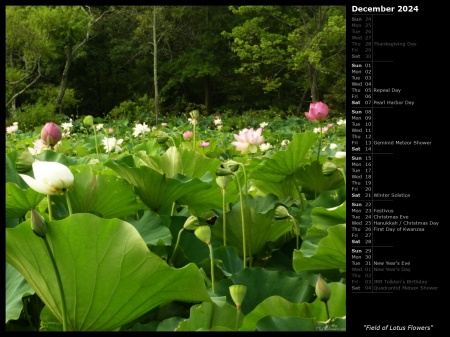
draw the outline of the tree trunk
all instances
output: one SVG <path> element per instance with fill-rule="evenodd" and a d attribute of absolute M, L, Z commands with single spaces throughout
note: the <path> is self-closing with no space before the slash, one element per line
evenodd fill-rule
<path fill-rule="evenodd" d="M 154 6 L 153 11 L 153 43 L 154 51 L 153 49 L 154 63 L 154 87 L 155 105 L 155 109 L 156 125 L 158 124 L 159 112 L 159 92 L 158 87 L 157 66 L 157 53 L 158 49 L 157 45 L 158 43 L 156 37 L 156 6 Z"/>
<path fill-rule="evenodd" d="M 308 65 L 309 71 L 309 75 L 311 94 L 311 98 L 312 102 L 316 102 L 319 101 L 319 94 L 317 85 L 318 71 L 315 67 L 310 64 Z"/>
<path fill-rule="evenodd" d="M 205 104 L 206 114 L 208 115 L 210 114 L 211 106 L 211 91 L 210 82 L 210 78 L 208 75 L 204 77 L 204 84 Z M 205 11 L 205 26 L 208 31 L 209 28 L 209 22 L 210 10 L 209 6 L 206 6 Z"/>
<path fill-rule="evenodd" d="M 56 108 L 57 108 L 59 112 L 61 104 L 63 98 L 68 85 L 68 76 L 73 56 L 72 53 L 72 46 L 68 46 L 68 48 L 66 54 L 66 61 L 61 81 L 60 90 L 55 102 Z"/>
<path fill-rule="evenodd" d="M 210 78 L 209 76 L 205 76 L 204 78 L 205 102 L 205 107 L 207 115 L 209 115 L 211 111 L 211 95 Z"/>

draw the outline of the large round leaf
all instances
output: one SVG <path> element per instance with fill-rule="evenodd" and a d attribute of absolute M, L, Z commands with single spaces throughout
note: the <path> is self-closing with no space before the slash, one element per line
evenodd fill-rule
<path fill-rule="evenodd" d="M 5 215 L 6 218 L 24 218 L 27 212 L 31 209 L 36 207 L 39 203 L 39 202 L 46 196 L 42 194 L 37 192 L 30 188 L 25 189 L 21 189 L 17 184 L 10 182 L 6 182 L 6 195 L 5 200 L 6 204 Z"/>
<path fill-rule="evenodd" d="M 160 258 L 151 252 L 138 232 L 131 224 L 117 219 L 103 219 L 91 214 L 75 214 L 65 219 L 47 222 L 47 239 L 55 257 L 62 281 L 67 307 L 68 329 L 75 331 L 110 331 L 130 322 L 162 304 L 172 301 L 198 302 L 210 300 L 203 280 L 196 265 L 190 264 L 180 269 L 171 268 Z M 42 238 L 36 236 L 31 229 L 29 221 L 25 221 L 16 227 L 6 230 L 6 260 L 20 272 L 55 316 L 62 322 L 62 304 L 53 267 Z"/>
<path fill-rule="evenodd" d="M 136 196 L 132 187 L 126 180 L 111 174 L 94 174 L 88 166 L 80 166 L 72 169 L 74 173 L 74 184 L 68 192 L 72 207 L 74 213 L 90 213 L 99 214 L 105 218 L 119 218 L 134 215 L 140 207 L 136 201 Z"/>
<path fill-rule="evenodd" d="M 27 282 L 21 274 L 14 268 L 10 264 L 6 263 L 6 272 L 5 276 L 6 284 L 6 296 L 5 300 L 6 306 L 6 323 L 9 320 L 15 320 L 19 319 L 20 314 L 23 308 L 22 300 L 23 296 L 34 294 L 34 290 Z"/>
<path fill-rule="evenodd" d="M 301 246 L 300 250 L 295 250 L 293 254 L 293 267 L 296 272 L 309 271 L 317 271 L 325 269 L 337 269 L 346 270 L 346 225 L 343 224 L 328 227 L 328 236 L 324 237 L 317 245 L 309 241 L 304 241 Z"/>

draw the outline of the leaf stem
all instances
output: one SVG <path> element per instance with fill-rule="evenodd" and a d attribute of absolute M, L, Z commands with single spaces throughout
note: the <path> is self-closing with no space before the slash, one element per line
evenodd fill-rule
<path fill-rule="evenodd" d="M 248 235 L 248 239 L 249 259 L 249 266 L 252 267 L 253 256 L 252 255 L 252 242 L 251 238 L 250 217 L 250 211 L 248 195 L 247 178 L 246 172 L 244 164 L 240 163 L 238 164 L 243 168 L 244 180 L 244 188 L 245 198 L 246 204 L 245 202 L 247 221 L 248 219 L 247 224 L 249 226 Z"/>
<path fill-rule="evenodd" d="M 99 155 L 97 139 L 96 132 L 96 128 L 93 124 L 92 127 L 94 131 L 94 136 L 96 148 L 97 159 L 100 160 Z M 107 142 L 108 154 L 109 152 L 109 142 L 107 138 Z"/>
<path fill-rule="evenodd" d="M 210 242 L 209 241 L 208 245 L 210 253 L 211 267 L 211 276 L 212 288 L 212 292 L 215 293 L 215 286 L 214 269 L 214 265 L 213 252 L 213 248 Z"/>
<path fill-rule="evenodd" d="M 222 216 L 223 224 L 223 245 L 226 246 L 226 206 L 225 199 L 226 189 L 224 188 L 222 188 L 222 204 L 223 212 Z"/>
<path fill-rule="evenodd" d="M 62 311 L 63 327 L 63 331 L 68 331 L 67 328 L 68 323 L 67 322 L 67 314 L 65 298 L 61 279 L 59 271 L 56 262 L 49 244 L 47 239 L 44 235 L 42 238 L 44 242 L 46 248 L 48 252 L 53 266 L 56 274 L 58 285 L 59 290 L 62 303 Z"/>
<path fill-rule="evenodd" d="M 236 175 L 234 175 L 235 179 L 236 184 L 237 182 L 239 193 L 240 198 L 241 214 L 241 222 L 242 230 L 243 250 L 243 264 L 244 270 L 246 267 L 246 246 L 245 227 L 245 221 L 243 203 L 242 190 L 241 185 L 239 179 Z"/>
<path fill-rule="evenodd" d="M 66 198 L 67 206 L 68 204 L 69 215 L 72 215 L 73 213 L 71 204 L 70 199 L 68 195 L 68 191 L 64 191 L 66 192 L 64 193 Z"/>
<path fill-rule="evenodd" d="M 51 202 L 51 198 L 49 194 L 47 196 L 48 209 L 49 219 L 51 221 L 53 220 L 52 215 Z"/>
<path fill-rule="evenodd" d="M 329 321 L 330 317 L 329 312 L 328 303 L 329 302 L 325 301 L 324 302 L 326 308 L 327 318 Z"/>
<path fill-rule="evenodd" d="M 179 245 L 181 234 L 184 230 L 184 227 L 182 227 L 179 232 L 178 234 L 176 243 L 170 259 L 170 266 L 173 266 L 173 259 L 175 255 L 175 253 Z"/>

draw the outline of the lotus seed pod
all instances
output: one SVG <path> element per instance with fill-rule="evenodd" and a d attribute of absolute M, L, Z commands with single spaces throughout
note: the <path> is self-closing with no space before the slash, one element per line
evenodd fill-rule
<path fill-rule="evenodd" d="M 275 212 L 275 216 L 274 214 L 275 219 L 280 220 L 288 218 L 290 215 L 288 211 L 285 206 L 280 205 L 276 208 Z"/>
<path fill-rule="evenodd" d="M 235 304 L 238 309 L 240 308 L 245 297 L 247 288 L 245 285 L 233 285 L 229 287 L 230 293 L 231 296 Z"/>
<path fill-rule="evenodd" d="M 92 126 L 94 123 L 93 117 L 90 115 L 86 116 L 83 120 L 83 124 L 87 126 Z"/>
<path fill-rule="evenodd" d="M 228 175 L 222 176 L 218 175 L 216 178 L 216 183 L 223 189 L 225 189 L 227 187 L 228 183 L 230 180 L 230 176 Z"/>
<path fill-rule="evenodd" d="M 323 175 L 328 176 L 332 174 L 336 171 L 337 167 L 336 166 L 333 162 L 329 161 L 327 161 L 323 163 L 322 167 L 322 171 Z"/>
<path fill-rule="evenodd" d="M 195 229 L 194 233 L 197 237 L 199 239 L 207 244 L 210 244 L 211 236 L 211 230 L 209 226 L 205 225 L 201 225 Z"/>
<path fill-rule="evenodd" d="M 34 159 L 32 155 L 29 151 L 24 151 L 17 156 L 15 164 L 16 165 L 16 169 L 18 173 L 24 173 L 28 172 L 32 169 L 32 165 L 34 161 Z"/>

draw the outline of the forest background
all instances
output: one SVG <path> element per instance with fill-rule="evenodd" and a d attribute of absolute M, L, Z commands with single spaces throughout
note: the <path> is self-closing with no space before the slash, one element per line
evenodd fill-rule
<path fill-rule="evenodd" d="M 5 102 L 7 126 L 18 121 L 22 130 L 31 130 L 46 121 L 60 122 L 66 119 L 91 115 L 95 117 L 126 118 L 133 121 L 147 121 L 150 125 L 157 124 L 163 118 L 179 116 L 197 108 L 202 115 L 237 116 L 265 116 L 269 119 L 303 115 L 311 102 L 324 101 L 330 108 L 330 116 L 345 116 L 346 78 L 346 6 L 6 6 L 6 93 Z"/>

